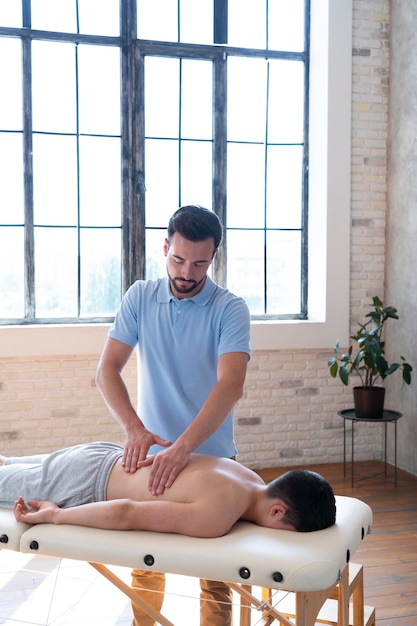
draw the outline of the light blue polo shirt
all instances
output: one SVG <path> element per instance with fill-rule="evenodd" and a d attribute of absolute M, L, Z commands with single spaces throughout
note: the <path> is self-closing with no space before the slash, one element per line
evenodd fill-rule
<path fill-rule="evenodd" d="M 138 349 L 138 414 L 148 429 L 173 443 L 188 426 L 197 414 L 217 380 L 217 362 L 220 355 L 230 352 L 246 352 L 250 359 L 250 314 L 245 301 L 219 286 L 208 277 L 201 291 L 192 298 L 177 299 L 170 291 L 168 277 L 152 281 L 137 281 L 126 292 L 109 333 L 110 337 Z M 231 457 L 237 453 L 233 438 L 233 410 L 222 426 L 195 451 L 216 456 Z M 150 454 L 161 448 L 152 446 Z"/>

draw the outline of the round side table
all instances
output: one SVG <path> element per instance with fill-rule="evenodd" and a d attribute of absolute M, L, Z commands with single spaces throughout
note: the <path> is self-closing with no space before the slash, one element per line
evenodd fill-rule
<path fill-rule="evenodd" d="M 382 418 L 377 419 L 373 418 L 357 418 L 354 409 L 347 409 L 337 412 L 343 418 L 344 450 L 343 456 L 344 470 L 344 475 L 346 475 L 346 425 L 347 421 L 351 421 L 351 483 L 353 488 L 354 483 L 364 479 L 373 477 L 382 474 L 387 475 L 387 423 L 394 423 L 394 475 L 395 487 L 397 487 L 397 421 L 402 415 L 399 411 L 384 409 Z M 384 423 L 384 471 L 374 475 L 362 477 L 355 480 L 354 475 L 354 426 L 356 422 Z"/>

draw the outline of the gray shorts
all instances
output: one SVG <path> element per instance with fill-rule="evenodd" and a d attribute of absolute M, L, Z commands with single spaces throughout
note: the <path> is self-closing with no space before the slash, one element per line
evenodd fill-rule
<path fill-rule="evenodd" d="M 49 454 L 20 457 L 9 457 L 0 469 L 0 506 L 4 508 L 12 508 L 16 499 L 21 496 L 27 501 L 28 499 L 52 501 L 61 507 L 70 507 L 91 502 L 105 501 L 108 481 L 110 474 L 115 462 L 123 455 L 123 448 L 116 444 L 108 442 L 95 442 L 66 448 Z"/>

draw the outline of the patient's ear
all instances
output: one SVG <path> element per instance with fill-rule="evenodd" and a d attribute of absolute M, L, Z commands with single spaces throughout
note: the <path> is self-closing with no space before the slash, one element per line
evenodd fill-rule
<path fill-rule="evenodd" d="M 279 501 L 275 502 L 270 508 L 270 514 L 275 520 L 279 520 L 284 518 L 286 515 L 288 511 L 288 509 L 287 505 L 283 502 L 279 500 Z"/>
<path fill-rule="evenodd" d="M 270 527 L 277 529 L 284 530 L 289 530 L 294 531 L 296 530 L 294 526 L 288 522 L 286 518 L 288 514 L 288 507 L 283 501 L 279 500 L 272 504 L 269 510 Z"/>

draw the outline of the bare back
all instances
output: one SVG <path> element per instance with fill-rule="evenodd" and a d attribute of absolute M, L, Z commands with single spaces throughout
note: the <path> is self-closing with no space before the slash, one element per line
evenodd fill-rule
<path fill-rule="evenodd" d="M 143 502 L 175 503 L 179 505 L 186 505 L 184 511 L 193 511 L 194 522 L 212 528 L 214 524 L 224 528 L 224 532 L 229 531 L 231 527 L 251 506 L 254 493 L 263 488 L 265 483 L 257 474 L 233 460 L 192 453 L 189 463 L 181 472 L 172 486 L 159 496 L 153 496 L 148 489 L 150 467 L 143 468 L 132 474 L 125 471 L 122 465 L 122 458 L 117 461 L 110 475 L 107 490 L 107 500 L 128 499 Z"/>

